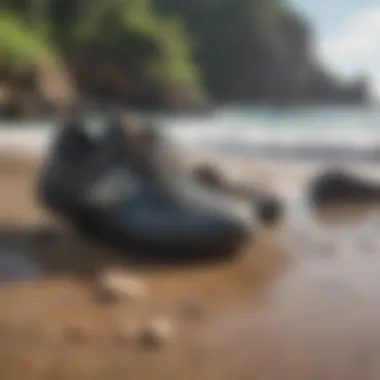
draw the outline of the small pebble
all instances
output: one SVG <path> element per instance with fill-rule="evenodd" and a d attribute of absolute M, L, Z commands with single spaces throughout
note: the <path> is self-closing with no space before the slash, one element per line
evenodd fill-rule
<path fill-rule="evenodd" d="M 279 223 L 283 216 L 283 205 L 278 201 L 274 199 L 269 198 L 265 198 L 260 200 L 257 206 L 257 212 L 259 220 L 266 226 L 273 226 L 278 223 Z"/>
<path fill-rule="evenodd" d="M 145 349 L 156 349 L 163 346 L 168 343 L 169 340 L 173 338 L 174 334 L 174 329 L 173 325 L 169 319 L 163 318 L 158 318 L 153 320 L 151 324 L 142 329 L 138 334 L 137 339 L 137 343 L 140 348 Z"/>
<path fill-rule="evenodd" d="M 123 273 L 110 273 L 112 272 L 101 275 L 95 289 L 95 296 L 98 301 L 106 302 L 127 301 L 134 301 L 146 298 L 148 291 L 148 289 L 146 285 L 140 281 Z"/>

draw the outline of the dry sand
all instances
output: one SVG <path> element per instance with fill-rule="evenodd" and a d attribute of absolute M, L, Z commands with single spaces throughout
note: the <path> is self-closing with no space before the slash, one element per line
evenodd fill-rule
<path fill-rule="evenodd" d="M 319 235 L 313 232 L 314 224 L 299 226 L 286 226 L 287 230 L 259 230 L 234 262 L 204 265 L 187 268 L 159 268 L 148 263 L 137 266 L 127 262 L 116 253 L 83 240 L 70 231 L 59 226 L 36 204 L 33 197 L 35 176 L 40 160 L 21 154 L 3 154 L 0 158 L 0 380 L 118 380 L 133 379 L 150 380 L 213 379 L 250 380 L 380 380 L 380 243 L 376 235 L 380 222 L 376 215 L 366 219 L 366 224 L 356 222 L 318 226 Z M 143 283 L 147 290 L 145 296 L 124 302 L 116 301 L 105 303 L 94 297 L 94 283 L 100 272 L 108 268 L 121 268 Z M 157 318 L 165 318 L 167 330 L 156 346 L 147 340 L 136 341 L 136 335 Z M 270 177 L 263 169 L 259 176 Z"/>

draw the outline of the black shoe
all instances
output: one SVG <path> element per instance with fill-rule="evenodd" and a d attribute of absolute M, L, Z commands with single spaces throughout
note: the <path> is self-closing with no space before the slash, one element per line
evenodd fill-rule
<path fill-rule="evenodd" d="M 141 169 L 150 164 L 148 160 L 140 167 L 139 156 L 133 157 L 134 162 L 122 161 L 108 145 L 111 135 L 121 132 L 115 125 L 104 130 L 101 138 L 99 132 L 95 137 L 80 125 L 73 128 L 64 128 L 58 133 L 40 179 L 38 191 L 39 197 L 46 206 L 87 233 L 107 241 L 119 248 L 130 249 L 140 252 L 157 252 L 180 255 L 185 254 L 197 255 L 218 254 L 228 254 L 237 249 L 251 234 L 254 221 L 246 210 L 236 207 L 231 197 L 216 195 L 191 180 L 173 178 L 164 184 L 157 180 L 158 174 L 153 175 Z"/>

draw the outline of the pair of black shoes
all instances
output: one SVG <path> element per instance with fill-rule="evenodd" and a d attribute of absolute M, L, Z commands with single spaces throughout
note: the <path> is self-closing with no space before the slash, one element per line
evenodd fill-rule
<path fill-rule="evenodd" d="M 122 126 L 122 121 L 119 117 L 103 120 L 89 120 L 84 117 L 77 117 L 63 124 L 55 138 L 38 183 L 38 197 L 49 209 L 58 214 L 81 231 L 110 243 L 118 248 L 162 255 L 231 255 L 250 238 L 258 219 L 252 211 L 252 201 L 248 197 L 244 200 L 234 197 L 230 191 L 216 191 L 198 171 L 191 174 L 185 171 L 168 169 L 176 158 L 163 150 L 171 148 L 163 144 L 165 138 L 150 128 L 142 128 L 128 136 Z M 280 215 L 281 208 L 279 203 L 267 197 L 262 197 L 258 213 L 264 221 L 271 222 Z M 218 188 L 223 189 L 222 181 Z M 218 181 L 224 180 L 219 176 Z"/>

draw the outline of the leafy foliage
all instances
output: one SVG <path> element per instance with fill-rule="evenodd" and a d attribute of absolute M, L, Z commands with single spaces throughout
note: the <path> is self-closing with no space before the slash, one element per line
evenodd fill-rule
<path fill-rule="evenodd" d="M 0 12 L 7 15 L 0 17 L 0 26 L 1 58 L 3 62 L 11 60 L 11 65 L 28 64 L 40 59 L 51 50 L 64 53 L 87 44 L 94 44 L 102 46 L 116 54 L 120 60 L 128 62 L 128 66 L 139 68 L 158 79 L 177 82 L 192 83 L 197 82 L 197 73 L 191 61 L 190 45 L 187 37 L 182 29 L 180 20 L 176 18 L 160 16 L 151 9 L 149 1 L 143 0 L 90 0 L 86 1 L 70 0 L 0 0 Z"/>
<path fill-rule="evenodd" d="M 309 94 L 316 90 L 320 94 L 336 92 L 330 82 L 332 78 L 313 56 L 311 36 L 307 21 L 293 10 L 284 0 L 0 0 L 0 66 L 9 65 L 16 70 L 50 56 L 60 56 L 64 58 L 71 53 L 87 45 L 100 47 L 111 54 L 123 66 L 127 66 L 157 83 L 192 85 L 196 87 L 203 85 L 214 98 L 227 101 L 235 100 L 262 101 L 293 97 L 314 98 Z"/>
<path fill-rule="evenodd" d="M 5 65 L 13 71 L 22 70 L 37 61 L 48 58 L 52 54 L 53 50 L 49 46 L 42 36 L 24 24 L 21 19 L 14 15 L 8 14 L 2 14 L 0 17 L 0 65 L 5 66 Z"/>

